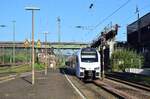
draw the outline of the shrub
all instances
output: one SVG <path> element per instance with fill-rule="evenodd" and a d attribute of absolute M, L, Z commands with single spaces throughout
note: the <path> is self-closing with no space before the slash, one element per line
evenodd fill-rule
<path fill-rule="evenodd" d="M 112 70 L 115 71 L 125 71 L 126 68 L 141 68 L 143 64 L 144 60 L 143 56 L 142 55 L 137 53 L 137 52 L 130 49 L 120 48 L 122 49 L 118 49 L 112 53 L 111 62 Z"/>
<path fill-rule="evenodd" d="M 35 65 L 35 69 L 40 70 L 44 69 L 45 67 L 45 65 L 40 63 L 35 63 L 34 67 Z"/>

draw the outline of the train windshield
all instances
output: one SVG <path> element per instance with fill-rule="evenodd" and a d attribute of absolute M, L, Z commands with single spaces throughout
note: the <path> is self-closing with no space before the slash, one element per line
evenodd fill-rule
<path fill-rule="evenodd" d="M 83 49 L 81 52 L 81 61 L 84 62 L 98 62 L 98 57 L 97 53 L 95 49 L 91 49 L 87 48 L 89 49 Z"/>

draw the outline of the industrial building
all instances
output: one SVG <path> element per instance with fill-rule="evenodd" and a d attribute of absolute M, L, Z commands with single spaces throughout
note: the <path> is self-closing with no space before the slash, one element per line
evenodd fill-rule
<path fill-rule="evenodd" d="M 146 67 L 150 68 L 150 13 L 147 13 L 147 14 L 143 16 L 134 22 L 128 25 L 127 28 L 127 41 L 130 47 L 135 49 L 138 52 L 143 54 L 145 58 L 144 67 Z"/>

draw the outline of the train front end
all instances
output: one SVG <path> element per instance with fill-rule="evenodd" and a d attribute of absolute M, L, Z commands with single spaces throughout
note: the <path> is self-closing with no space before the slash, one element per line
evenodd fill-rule
<path fill-rule="evenodd" d="M 84 48 L 83 50 L 82 48 L 78 55 L 78 77 L 82 79 L 89 80 L 93 80 L 101 77 L 101 67 L 100 60 L 100 56 L 99 52 L 95 49 L 91 48 Z"/>

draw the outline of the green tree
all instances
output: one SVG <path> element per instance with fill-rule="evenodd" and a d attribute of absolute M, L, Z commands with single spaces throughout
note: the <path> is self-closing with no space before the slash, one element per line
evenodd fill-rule
<path fill-rule="evenodd" d="M 136 51 L 129 49 L 122 48 L 120 49 L 115 50 L 112 54 L 111 61 L 112 70 L 115 71 L 125 71 L 126 68 L 141 68 L 143 66 L 144 58 L 140 53 L 139 55 Z"/>

